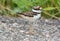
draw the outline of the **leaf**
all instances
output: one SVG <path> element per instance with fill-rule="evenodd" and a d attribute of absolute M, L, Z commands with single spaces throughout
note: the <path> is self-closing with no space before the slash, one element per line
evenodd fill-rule
<path fill-rule="evenodd" d="M 53 10 L 57 8 L 54 7 L 47 7 L 42 10 Z"/>

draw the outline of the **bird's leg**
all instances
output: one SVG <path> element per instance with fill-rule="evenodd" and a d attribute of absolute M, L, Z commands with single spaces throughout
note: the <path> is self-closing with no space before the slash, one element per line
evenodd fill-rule
<path fill-rule="evenodd" d="M 29 34 L 32 35 L 35 33 L 34 31 L 34 27 L 33 29 L 32 24 L 29 24 Z"/>

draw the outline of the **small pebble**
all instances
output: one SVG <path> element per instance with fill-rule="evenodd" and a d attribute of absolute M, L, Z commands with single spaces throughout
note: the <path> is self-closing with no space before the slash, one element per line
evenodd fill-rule
<path fill-rule="evenodd" d="M 43 19 L 40 20 L 35 22 L 31 21 L 33 22 L 26 21 L 25 19 L 15 17 L 14 19 L 14 17 L 8 18 L 9 17 L 5 17 L 1 16 L 3 17 L 0 16 L 0 41 L 51 41 L 49 40 L 54 41 L 60 41 L 60 22 L 59 24 L 60 21 L 56 20 L 58 21 L 54 20 L 55 21 L 46 19 L 41 18 Z M 31 27 L 34 28 L 34 32 L 35 32 L 37 33 L 33 33 L 33 35 L 31 35 L 31 32 L 30 34 L 28 27 L 29 29 L 29 27 L 31 23 Z M 31 29 L 30 31 L 32 32 Z M 17 22 L 17 20 L 18 20 L 18 21 Z M 38 23 L 37 24 L 37 22 L 38 22 Z M 29 23 L 30 23 L 30 24 L 29 25 Z M 50 26 L 50 24 L 51 24 L 51 25 Z M 53 24 L 54 24 L 54 25 L 53 26 Z M 32 28 L 32 30 L 33 30 L 33 29 Z"/>

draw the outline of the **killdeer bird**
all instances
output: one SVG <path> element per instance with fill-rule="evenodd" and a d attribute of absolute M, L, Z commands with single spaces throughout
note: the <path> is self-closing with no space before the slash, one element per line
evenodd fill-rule
<path fill-rule="evenodd" d="M 29 23 L 35 22 L 37 20 L 40 18 L 41 18 L 41 9 L 43 9 L 39 6 L 34 6 L 31 12 L 26 12 L 21 14 L 20 16 L 25 19 L 29 21 L 31 22 Z M 34 29 L 30 23 L 29 27 L 30 30 L 29 31 L 30 36 L 32 34 L 33 36 L 34 32 L 35 34 Z"/>
<path fill-rule="evenodd" d="M 38 20 L 41 16 L 41 9 L 43 9 L 39 6 L 34 6 L 31 12 L 27 12 L 23 13 L 20 15 L 21 17 L 30 21 Z"/>

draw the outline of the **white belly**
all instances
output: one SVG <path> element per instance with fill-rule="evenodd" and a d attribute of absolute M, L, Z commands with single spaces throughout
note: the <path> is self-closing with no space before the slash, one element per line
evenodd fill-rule
<path fill-rule="evenodd" d="M 36 16 L 35 14 L 33 18 L 36 20 L 40 18 L 41 16 L 41 14 L 37 14 Z"/>

